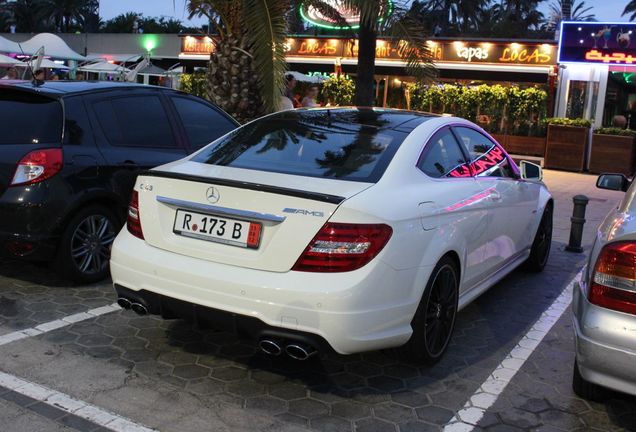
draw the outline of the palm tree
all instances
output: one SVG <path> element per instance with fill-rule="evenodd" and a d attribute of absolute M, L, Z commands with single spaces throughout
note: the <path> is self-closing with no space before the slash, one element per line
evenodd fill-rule
<path fill-rule="evenodd" d="M 300 0 L 190 0 L 187 5 L 190 16 L 204 16 L 209 19 L 215 38 L 216 49 L 210 56 L 208 76 L 209 82 L 208 97 L 239 120 L 246 120 L 277 108 L 284 85 L 284 75 L 286 68 L 284 47 L 288 31 L 289 16 L 297 10 Z M 373 105 L 375 50 L 378 34 L 399 38 L 405 41 L 402 51 L 408 68 L 422 78 L 430 77 L 433 73 L 423 32 L 414 32 L 417 23 L 407 16 L 406 9 L 395 3 L 393 15 L 379 21 L 384 1 L 370 0 L 341 0 L 343 7 L 359 9 L 361 19 L 359 31 L 358 70 L 355 103 L 369 106 Z M 346 27 L 344 19 L 332 6 L 321 0 L 305 0 L 304 4 L 309 4 Z"/>
<path fill-rule="evenodd" d="M 141 13 L 131 12 L 126 12 L 128 13 L 121 14 L 105 22 L 103 27 L 103 31 L 107 33 L 131 33 L 133 30 L 134 24 L 142 15 Z"/>
<path fill-rule="evenodd" d="M 621 16 L 624 16 L 628 14 L 631 14 L 629 18 L 630 21 L 634 21 L 636 18 L 636 0 L 632 0 L 627 3 L 627 4 L 624 9 Z"/>
<path fill-rule="evenodd" d="M 549 6 L 548 17 L 546 23 L 546 29 L 549 31 L 555 31 L 559 26 L 562 21 L 570 20 L 577 21 L 595 21 L 595 15 L 592 11 L 594 6 L 587 6 L 584 1 L 577 2 L 576 0 L 555 0 Z"/>
<path fill-rule="evenodd" d="M 49 18 L 54 25 L 56 30 L 62 32 L 68 32 L 73 30 L 73 28 L 81 28 L 86 21 L 94 14 L 98 6 L 98 0 L 40 0 L 37 7 L 43 12 L 44 16 Z"/>
<path fill-rule="evenodd" d="M 32 33 L 48 30 L 48 28 L 45 22 L 43 12 L 39 6 L 39 0 L 16 0 L 10 4 L 10 9 L 13 16 L 13 20 L 16 25 L 17 32 Z"/>
<path fill-rule="evenodd" d="M 421 80 L 428 80 L 437 73 L 433 66 L 429 48 L 426 42 L 426 31 L 407 9 L 408 2 L 392 2 L 393 12 L 388 16 L 384 10 L 389 3 L 385 0 L 342 0 L 342 4 L 351 9 L 358 10 L 360 15 L 360 26 L 357 34 L 359 47 L 358 54 L 358 64 L 356 80 L 356 89 L 354 97 L 354 104 L 360 106 L 372 106 L 374 102 L 374 83 L 376 47 L 378 35 L 386 36 L 403 42 L 402 57 L 406 64 L 407 72 Z"/>

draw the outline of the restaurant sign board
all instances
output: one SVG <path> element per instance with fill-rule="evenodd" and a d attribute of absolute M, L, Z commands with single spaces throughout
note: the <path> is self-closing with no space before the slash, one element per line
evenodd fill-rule
<path fill-rule="evenodd" d="M 636 43 L 632 43 L 631 38 L 636 36 L 636 23 L 590 22 L 565 22 L 561 24 L 558 59 L 559 63 L 565 62 L 586 63 L 595 63 L 613 65 L 636 65 Z"/>
<path fill-rule="evenodd" d="M 507 64 L 516 65 L 532 65 L 539 66 L 556 64 L 556 48 L 554 44 L 521 43 L 496 43 L 476 41 L 428 41 L 431 59 L 438 62 Z M 340 38 L 310 38 L 298 37 L 287 39 L 285 47 L 287 57 L 324 58 L 342 59 L 357 58 L 358 52 L 358 39 Z M 408 49 L 407 41 L 385 40 L 379 39 L 376 46 L 376 59 L 381 60 L 390 60 L 401 61 Z M 187 36 L 182 38 L 182 54 L 207 55 L 214 50 L 214 42 L 208 37 Z"/>

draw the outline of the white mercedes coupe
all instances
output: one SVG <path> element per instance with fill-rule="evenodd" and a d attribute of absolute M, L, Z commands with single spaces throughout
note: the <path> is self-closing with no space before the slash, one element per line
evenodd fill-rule
<path fill-rule="evenodd" d="M 301 361 L 330 348 L 342 354 L 397 347 L 417 362 L 435 363 L 443 355 L 451 338 L 457 312 L 521 264 L 536 272 L 544 269 L 551 245 L 553 202 L 539 167 L 522 161 L 520 170 L 503 148 L 477 125 L 463 119 L 399 110 L 362 108 L 296 109 L 269 115 L 242 126 L 189 157 L 148 171 L 138 177 L 129 207 L 127 225 L 119 234 L 112 248 L 111 273 L 120 306 L 142 314 L 158 314 L 166 318 L 182 318 L 237 330 L 258 340 L 260 349 L 270 355 L 286 354 Z"/>

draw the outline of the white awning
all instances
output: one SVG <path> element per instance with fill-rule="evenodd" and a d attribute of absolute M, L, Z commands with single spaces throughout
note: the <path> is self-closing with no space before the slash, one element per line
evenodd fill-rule
<path fill-rule="evenodd" d="M 287 72 L 286 75 L 289 74 L 293 75 L 294 77 L 297 81 L 313 83 L 320 83 L 326 80 L 326 78 L 321 76 L 312 76 L 304 74 L 300 72 L 294 71 L 290 71 L 292 72 Z"/>
<path fill-rule="evenodd" d="M 139 54 L 118 54 L 96 53 L 90 53 L 85 57 L 89 60 L 96 60 L 113 61 L 118 63 L 123 62 L 129 62 L 133 63 L 139 61 L 143 56 Z"/>
<path fill-rule="evenodd" d="M 98 62 L 94 63 L 88 64 L 82 66 L 78 68 L 79 71 L 97 73 L 126 73 L 130 71 L 130 69 L 123 67 L 123 66 L 106 62 Z"/>
<path fill-rule="evenodd" d="M 24 52 L 26 54 L 34 54 L 35 51 L 29 52 L 23 45 L 21 49 L 19 44 L 10 40 L 0 36 L 0 52 L 7 53 L 15 53 L 19 54 Z"/>
<path fill-rule="evenodd" d="M 23 62 L 8 56 L 0 54 L 0 65 L 4 66 L 11 65 L 9 66 L 14 66 L 23 64 Z"/>
<path fill-rule="evenodd" d="M 67 70 L 71 68 L 63 64 L 60 64 L 48 59 L 42 59 L 39 68 L 50 69 L 60 69 Z M 36 60 L 29 60 L 28 63 L 32 68 L 36 65 Z M 22 67 L 27 67 L 27 62 L 20 62 L 22 63 L 15 66 Z"/>
<path fill-rule="evenodd" d="M 21 45 L 25 53 L 35 53 L 40 47 L 44 46 L 45 55 L 54 58 L 70 60 L 86 60 L 86 58 L 74 51 L 57 35 L 49 33 L 41 33 L 36 35 L 32 38 L 25 42 L 21 43 Z"/>

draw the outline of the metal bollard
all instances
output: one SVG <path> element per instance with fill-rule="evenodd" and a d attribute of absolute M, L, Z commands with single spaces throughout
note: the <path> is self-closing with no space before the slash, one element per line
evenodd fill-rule
<path fill-rule="evenodd" d="M 585 217 L 586 207 L 589 201 L 588 197 L 584 195 L 577 195 L 573 197 L 574 206 L 571 221 L 571 229 L 569 243 L 564 250 L 579 253 L 583 252 L 583 248 L 581 247 L 582 241 L 583 228 L 586 221 Z"/>

